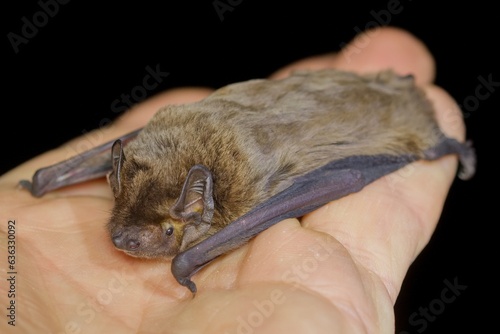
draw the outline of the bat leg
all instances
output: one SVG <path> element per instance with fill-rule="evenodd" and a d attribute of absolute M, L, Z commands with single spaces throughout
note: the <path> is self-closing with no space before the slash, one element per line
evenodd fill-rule
<path fill-rule="evenodd" d="M 312 211 L 329 202 L 360 190 L 369 183 L 416 160 L 415 156 L 407 155 L 400 156 L 380 155 L 378 156 L 354 156 L 331 162 L 296 179 L 290 187 L 270 198 L 210 237 L 177 255 L 172 262 L 171 269 L 174 276 L 181 285 L 186 286 L 194 295 L 197 290 L 195 283 L 189 278 L 215 258 L 246 243 L 249 239 L 271 226 L 287 218 L 299 217 Z"/>
<path fill-rule="evenodd" d="M 32 177 L 32 181 L 22 180 L 18 184 L 29 191 L 34 197 L 41 197 L 46 193 L 59 188 L 70 185 L 105 176 L 112 169 L 111 156 L 111 148 L 116 139 L 108 142 L 83 153 L 61 162 L 44 168 L 38 169 Z M 127 143 L 135 138 L 141 129 L 139 129 L 121 137 L 122 142 Z"/>
<path fill-rule="evenodd" d="M 459 142 L 453 138 L 444 137 L 440 143 L 424 152 L 425 159 L 430 160 L 434 160 L 438 159 L 443 156 L 450 154 L 458 154 L 459 159 L 461 164 L 460 169 L 458 173 L 458 177 L 463 180 L 467 180 L 471 178 L 475 173 L 476 159 L 476 155 L 471 140 L 464 143 Z"/>

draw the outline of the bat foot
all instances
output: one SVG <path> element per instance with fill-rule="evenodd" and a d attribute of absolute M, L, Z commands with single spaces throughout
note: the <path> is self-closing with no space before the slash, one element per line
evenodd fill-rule
<path fill-rule="evenodd" d="M 476 154 L 471 141 L 467 141 L 466 143 L 462 145 L 459 151 L 459 154 L 461 166 L 458 175 L 459 178 L 463 180 L 467 180 L 471 178 L 475 174 L 476 158 Z"/>
<path fill-rule="evenodd" d="M 463 180 L 467 180 L 471 178 L 475 173 L 476 159 L 476 155 L 471 140 L 464 143 L 458 142 L 457 140 L 445 137 L 439 144 L 429 149 L 424 152 L 425 158 L 428 160 L 434 160 L 448 154 L 457 154 L 459 158 L 460 162 L 458 177 Z"/>

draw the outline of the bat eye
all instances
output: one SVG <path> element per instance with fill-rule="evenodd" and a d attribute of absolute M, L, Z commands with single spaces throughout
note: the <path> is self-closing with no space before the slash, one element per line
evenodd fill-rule
<path fill-rule="evenodd" d="M 174 229 L 173 227 L 169 227 L 166 231 L 167 232 L 165 232 L 167 236 L 171 236 L 173 234 L 174 230 Z"/>

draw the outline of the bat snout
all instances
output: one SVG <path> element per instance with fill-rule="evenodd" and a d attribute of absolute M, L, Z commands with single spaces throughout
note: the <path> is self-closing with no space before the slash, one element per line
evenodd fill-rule
<path fill-rule="evenodd" d="M 116 248 L 126 251 L 133 251 L 138 249 L 140 245 L 140 242 L 136 238 L 130 237 L 125 233 L 122 232 L 124 231 L 119 231 L 112 234 L 112 241 Z"/>

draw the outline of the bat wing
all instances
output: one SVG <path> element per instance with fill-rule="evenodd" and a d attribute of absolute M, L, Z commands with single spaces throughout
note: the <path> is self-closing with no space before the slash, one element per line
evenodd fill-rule
<path fill-rule="evenodd" d="M 290 187 L 272 197 L 215 234 L 189 249 L 177 255 L 173 260 L 171 269 L 174 276 L 180 284 L 186 286 L 194 294 L 197 289 L 195 284 L 190 278 L 200 269 L 214 259 L 232 249 L 237 248 L 262 231 L 284 219 L 302 216 L 329 202 L 359 191 L 369 183 L 418 159 L 412 155 L 395 156 L 391 155 L 375 155 L 373 156 L 353 156 L 331 162 L 296 179 Z"/>
<path fill-rule="evenodd" d="M 194 295 L 197 290 L 195 283 L 190 278 L 199 270 L 215 258 L 227 252 L 240 246 L 259 233 L 284 219 L 302 216 L 324 205 L 329 202 L 359 191 L 368 184 L 383 176 L 399 169 L 420 158 L 414 155 L 406 155 L 367 155 L 353 156 L 331 162 L 296 179 L 290 187 L 272 197 L 233 222 L 215 234 L 192 247 L 178 254 L 173 260 L 171 269 L 174 276 L 181 285 L 186 286 Z M 424 160 L 434 160 L 448 154 L 458 154 L 462 165 L 459 177 L 465 180 L 473 176 L 475 168 L 475 154 L 470 143 L 460 143 L 456 140 L 445 137 L 440 143 L 424 152 Z"/>
<path fill-rule="evenodd" d="M 112 170 L 112 165 L 111 148 L 116 139 L 108 142 L 76 156 L 56 164 L 37 170 L 33 176 L 32 181 L 22 180 L 18 183 L 23 187 L 30 191 L 33 196 L 40 197 L 46 193 L 59 188 L 97 178 L 102 177 Z M 142 129 L 138 129 L 119 138 L 124 145 L 134 139 Z"/>

